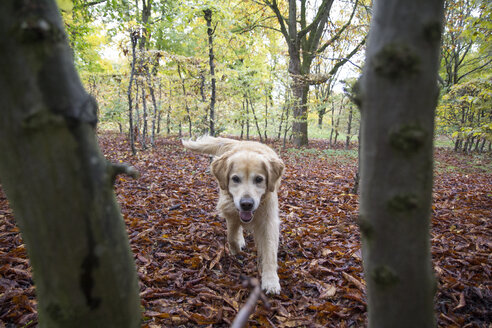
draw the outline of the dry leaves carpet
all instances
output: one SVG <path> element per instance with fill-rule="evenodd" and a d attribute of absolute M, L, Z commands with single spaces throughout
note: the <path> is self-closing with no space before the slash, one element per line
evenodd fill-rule
<path fill-rule="evenodd" d="M 247 250 L 239 257 L 232 257 L 226 246 L 225 223 L 214 213 L 218 187 L 208 171 L 209 157 L 184 151 L 176 139 L 158 139 L 156 149 L 141 152 L 135 157 L 128 156 L 128 145 L 121 135 L 105 133 L 100 136 L 101 147 L 110 161 L 131 163 L 142 175 L 137 181 L 123 175 L 117 178 L 115 189 L 126 224 L 140 279 L 144 327 L 228 327 L 248 297 L 250 290 L 241 286 L 241 276 L 257 276 L 255 247 L 251 236 L 247 235 Z M 260 301 L 249 323 L 249 327 L 364 327 L 366 318 L 365 286 L 362 269 L 359 231 L 357 225 L 358 196 L 350 193 L 356 169 L 356 151 L 331 150 L 325 141 L 312 141 L 310 149 L 280 152 L 287 166 L 280 193 L 282 225 L 279 255 L 279 273 L 282 289 L 281 296 L 269 297 L 270 309 Z M 492 288 L 491 275 L 492 221 L 491 158 L 457 155 L 444 150 L 437 150 L 431 239 L 434 267 L 438 282 L 435 304 L 439 327 L 490 327 L 492 320 Z M 0 188 L 0 327 L 37 327 L 35 291 L 26 252 L 5 195 Z"/>

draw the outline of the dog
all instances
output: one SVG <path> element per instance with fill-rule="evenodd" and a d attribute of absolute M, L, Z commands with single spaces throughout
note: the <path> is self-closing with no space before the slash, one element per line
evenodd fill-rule
<path fill-rule="evenodd" d="M 269 146 L 253 141 L 241 141 L 225 138 L 220 138 L 205 136 L 194 141 L 188 140 L 182 140 L 184 147 L 193 151 L 215 156 L 211 164 L 211 171 L 217 181 L 220 189 L 217 209 L 220 216 L 226 219 L 227 227 L 227 237 L 230 253 L 236 256 L 245 245 L 243 234 L 243 229 L 252 231 L 258 252 L 258 263 L 261 276 L 261 287 L 267 294 L 279 294 L 281 289 L 277 272 L 277 257 L 279 241 L 279 232 L 280 224 L 278 202 L 278 193 L 281 177 L 284 171 L 285 165 L 278 155 Z"/>

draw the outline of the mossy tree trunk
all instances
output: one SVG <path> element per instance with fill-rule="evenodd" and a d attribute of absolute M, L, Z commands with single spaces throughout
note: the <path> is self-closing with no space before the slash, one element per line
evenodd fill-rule
<path fill-rule="evenodd" d="M 433 298 L 436 286 L 431 263 L 429 232 L 433 174 L 433 144 L 434 112 L 438 96 L 437 77 L 440 39 L 442 28 L 443 0 L 426 1 L 380 0 L 374 2 L 374 14 L 371 25 L 364 76 L 361 82 L 362 89 L 359 98 L 362 104 L 360 188 L 360 226 L 362 234 L 364 270 L 368 288 L 368 307 L 369 327 L 377 328 L 410 327 L 435 327 L 435 319 L 433 311 Z"/>
<path fill-rule="evenodd" d="M 125 170 L 123 166 L 113 166 L 106 161 L 99 150 L 94 128 L 97 120 L 95 101 L 85 91 L 74 68 L 72 55 L 63 30 L 63 25 L 55 2 L 50 0 L 0 1 L 0 99 L 2 99 L 0 129 L 0 178 L 26 244 L 35 282 L 40 327 L 140 327 L 140 307 L 136 271 L 125 228 L 111 185 L 116 174 Z"/>

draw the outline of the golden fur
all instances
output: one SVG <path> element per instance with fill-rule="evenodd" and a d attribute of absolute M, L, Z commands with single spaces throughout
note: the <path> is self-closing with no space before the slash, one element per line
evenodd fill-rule
<path fill-rule="evenodd" d="M 183 145 L 191 150 L 216 156 L 211 164 L 211 170 L 218 182 L 220 188 L 217 208 L 220 216 L 226 218 L 227 228 L 227 238 L 231 254 L 236 255 L 245 245 L 243 234 L 243 229 L 251 230 L 258 250 L 258 262 L 262 277 L 262 289 L 268 293 L 277 294 L 281 291 L 277 271 L 277 257 L 279 238 L 279 225 L 280 225 L 277 194 L 284 167 L 283 162 L 271 148 L 261 143 L 249 141 L 239 141 L 231 139 L 205 136 L 195 141 L 183 141 Z"/>

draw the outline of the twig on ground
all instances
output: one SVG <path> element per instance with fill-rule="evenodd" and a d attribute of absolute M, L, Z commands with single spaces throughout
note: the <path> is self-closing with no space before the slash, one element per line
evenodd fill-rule
<path fill-rule="evenodd" d="M 243 280 L 243 286 L 253 288 L 251 293 L 246 302 L 237 314 L 230 328 L 241 328 L 245 327 L 248 321 L 249 317 L 253 312 L 256 306 L 258 299 L 260 299 L 263 301 L 266 308 L 269 308 L 270 306 L 266 297 L 262 292 L 260 284 L 258 278 L 247 278 Z"/>

